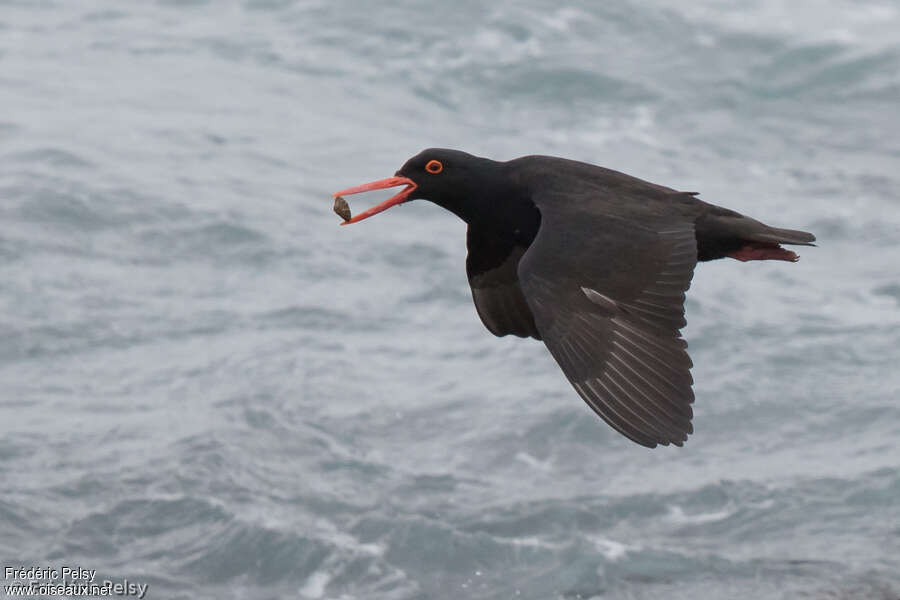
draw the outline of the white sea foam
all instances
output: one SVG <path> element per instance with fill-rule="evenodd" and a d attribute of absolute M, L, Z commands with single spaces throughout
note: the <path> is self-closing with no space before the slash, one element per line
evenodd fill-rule
<path fill-rule="evenodd" d="M 322 571 L 315 571 L 309 576 L 304 584 L 300 589 L 299 592 L 302 597 L 312 599 L 318 599 L 324 596 L 325 590 L 332 577 L 329 573 Z"/>
<path fill-rule="evenodd" d="M 614 561 L 620 560 L 626 556 L 628 552 L 635 550 L 638 547 L 629 545 L 607 538 L 594 538 L 593 541 L 595 547 L 607 560 Z"/>
<path fill-rule="evenodd" d="M 723 510 L 706 513 L 696 513 L 690 514 L 686 513 L 682 507 L 678 505 L 672 505 L 668 507 L 667 519 L 675 523 L 682 524 L 699 524 L 720 521 L 728 518 L 735 512 L 732 510 Z"/>

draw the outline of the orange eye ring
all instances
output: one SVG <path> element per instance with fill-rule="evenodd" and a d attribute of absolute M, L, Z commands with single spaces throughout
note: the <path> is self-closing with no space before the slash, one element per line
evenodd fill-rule
<path fill-rule="evenodd" d="M 443 170 L 443 166 L 441 162 L 436 160 L 430 160 L 425 166 L 426 171 L 432 174 L 438 174 Z"/>

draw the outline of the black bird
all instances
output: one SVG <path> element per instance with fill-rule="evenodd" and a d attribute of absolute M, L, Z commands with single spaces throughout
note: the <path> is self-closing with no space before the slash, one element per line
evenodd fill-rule
<path fill-rule="evenodd" d="M 412 199 L 427 199 L 454 213 L 467 223 L 467 273 L 476 309 L 485 326 L 496 336 L 514 335 L 542 340 L 578 393 L 601 418 L 627 438 L 647 447 L 671 444 L 681 446 L 692 431 L 692 363 L 679 330 L 686 325 L 683 304 L 697 262 L 729 257 L 739 260 L 798 260 L 797 255 L 779 244 L 813 245 L 814 235 L 803 231 L 773 228 L 737 212 L 701 201 L 695 192 L 681 192 L 595 165 L 550 156 L 526 156 L 502 163 L 449 149 L 427 149 L 406 162 L 394 177 L 345 189 L 334 196 L 405 185 L 397 195 L 343 223 L 353 223 Z"/>

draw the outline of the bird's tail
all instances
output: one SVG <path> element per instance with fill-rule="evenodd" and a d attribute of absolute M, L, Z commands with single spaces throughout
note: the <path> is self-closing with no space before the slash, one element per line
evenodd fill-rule
<path fill-rule="evenodd" d="M 770 227 L 752 219 L 747 219 L 760 227 L 754 227 L 753 230 L 741 236 L 744 245 L 735 251 L 729 252 L 727 256 L 741 261 L 760 260 L 783 260 L 793 262 L 799 261 L 799 257 L 795 252 L 782 248 L 779 244 L 814 246 L 815 236 L 808 232 L 797 230 Z"/>
<path fill-rule="evenodd" d="M 796 262 L 799 258 L 796 253 L 782 248 L 780 244 L 814 246 L 815 236 L 809 232 L 771 227 L 754 219 L 730 211 L 727 215 L 716 215 L 698 222 L 698 242 L 702 236 L 709 242 L 709 246 L 715 249 L 714 253 L 701 259 L 709 259 L 727 256 L 741 261 L 760 260 L 782 260 Z"/>
<path fill-rule="evenodd" d="M 765 226 L 764 230 L 757 232 L 745 238 L 747 240 L 780 244 L 816 246 L 813 243 L 816 239 L 813 234 L 804 231 L 787 229 Z"/>

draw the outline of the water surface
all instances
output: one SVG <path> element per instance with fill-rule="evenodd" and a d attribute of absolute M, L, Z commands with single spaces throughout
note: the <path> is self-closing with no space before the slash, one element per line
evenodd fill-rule
<path fill-rule="evenodd" d="M 0 471 L 0 555 L 5 565 L 75 565 L 150 584 L 149 598 L 897 598 L 900 593 L 900 343 L 900 110 L 900 8 L 889 2 L 694 2 L 678 8 L 662 2 L 391 3 L 247 1 L 73 2 L 0 2 Z M 464 224 L 429 203 L 413 203 L 346 229 L 331 212 L 330 191 L 393 174 L 408 157 L 429 146 L 453 147 L 503 160 L 534 152 L 587 160 L 687 191 L 779 226 L 813 230 L 820 240 L 796 264 L 719 262 L 698 267 L 687 305 L 687 337 L 695 365 L 695 433 L 684 448 L 646 450 L 620 437 L 583 405 L 539 342 L 492 337 L 477 319 L 464 274 Z M 376 197 L 354 200 L 357 212 Z"/>

